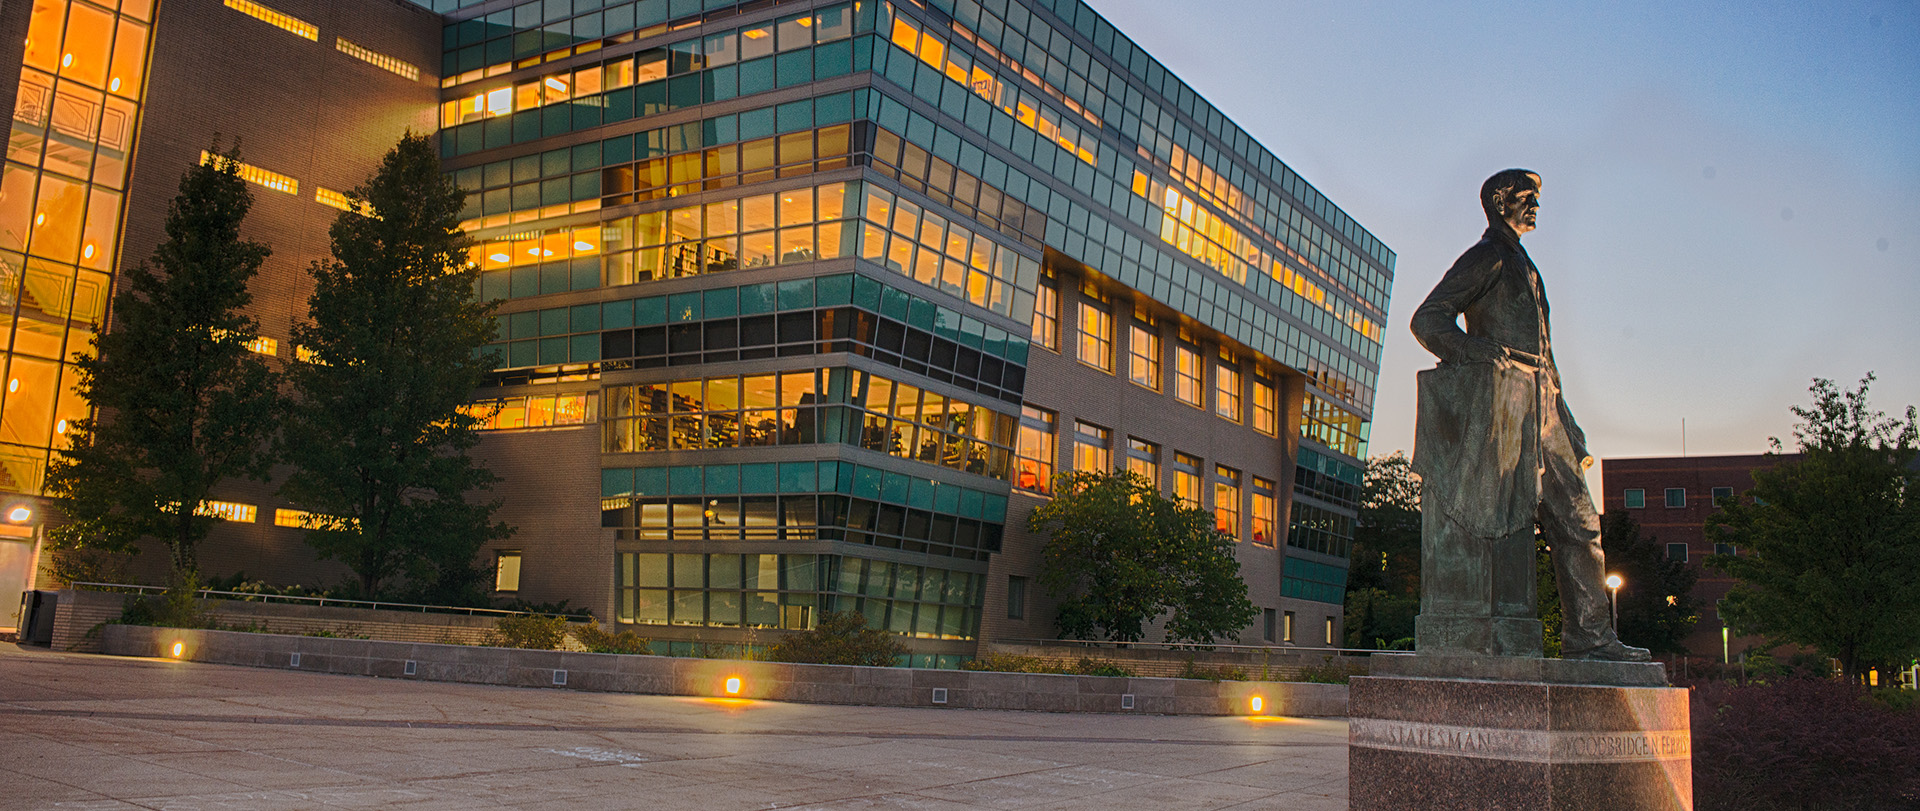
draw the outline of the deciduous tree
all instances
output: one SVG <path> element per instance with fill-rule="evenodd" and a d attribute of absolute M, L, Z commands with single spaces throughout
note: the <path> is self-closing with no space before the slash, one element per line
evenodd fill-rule
<path fill-rule="evenodd" d="M 276 402 L 275 377 L 259 355 L 249 350 L 258 326 L 240 311 L 252 300 L 246 286 L 270 252 L 268 246 L 239 238 L 240 227 L 251 205 L 251 194 L 237 173 L 236 154 L 228 151 L 186 171 L 165 220 L 165 237 L 150 259 L 125 272 L 114 302 L 115 326 L 97 337 L 94 354 L 77 356 L 78 392 L 93 408 L 93 416 L 63 427 L 72 446 L 54 456 L 46 488 L 67 521 L 48 530 L 55 544 L 66 548 L 131 551 L 143 536 L 165 542 L 175 583 L 191 580 L 197 570 L 195 548 L 220 518 L 201 507 L 219 484 L 232 478 L 265 476 Z"/>
<path fill-rule="evenodd" d="M 1103 637 L 1123 641 L 1139 641 L 1146 624 L 1169 612 L 1165 627 L 1168 640 L 1204 642 L 1239 633 L 1257 614 L 1239 574 L 1233 539 L 1216 530 L 1211 515 L 1164 496 L 1143 478 L 1120 470 L 1106 473 L 1068 472 L 1055 477 L 1055 497 L 1032 512 L 1029 527 L 1048 538 L 1043 550 L 1041 583 L 1058 602 L 1056 629 L 1065 638 Z"/>
<path fill-rule="evenodd" d="M 473 561 L 483 543 L 510 535 L 511 529 L 490 519 L 499 502 L 472 502 L 468 494 L 488 489 L 497 478 L 466 455 L 477 442 L 476 419 L 459 411 L 491 364 L 477 353 L 494 331 L 490 305 L 474 301 L 472 290 L 478 270 L 465 260 L 466 240 L 458 225 L 464 194 L 443 175 L 429 138 L 409 134 L 386 156 L 373 178 L 350 195 L 367 210 L 343 212 L 331 228 L 333 259 L 313 266 L 316 289 L 310 301 L 311 323 L 295 329 L 295 339 L 313 359 L 290 370 L 294 400 L 287 435 L 288 456 L 296 468 L 282 492 L 301 509 L 328 517 L 307 538 L 323 557 L 341 560 L 356 573 L 363 593 L 376 596 L 406 574 L 418 599 L 464 603 L 483 597 L 483 575 Z"/>
<path fill-rule="evenodd" d="M 1811 404 L 1790 409 L 1801 421 L 1793 433 L 1801 456 L 1755 473 L 1751 498 L 1728 504 L 1708 522 L 1707 531 L 1712 541 L 1736 545 L 1738 555 L 1715 555 L 1707 564 L 1739 580 L 1722 607 L 1735 633 L 1762 634 L 1775 641 L 1809 645 L 1839 661 L 1846 679 L 1859 681 L 1867 669 L 1907 663 L 1920 653 L 1920 488 L 1920 479 L 1912 467 L 1916 452 L 1916 410 L 1909 405 L 1903 419 L 1890 418 L 1868 406 L 1869 373 L 1853 391 L 1840 391 L 1831 380 L 1814 379 Z M 1772 439 L 1772 455 L 1781 454 L 1782 442 Z"/>
<path fill-rule="evenodd" d="M 1624 584 L 1618 592 L 1618 635 L 1627 644 L 1646 647 L 1656 653 L 1685 654 L 1684 639 L 1698 620 L 1692 589 L 1698 572 L 1681 561 L 1670 560 L 1656 537 L 1642 535 L 1638 524 L 1625 512 L 1604 517 L 1602 525 L 1602 541 L 1608 572 L 1620 574 Z"/>
<path fill-rule="evenodd" d="M 1346 627 L 1348 647 L 1360 648 L 1406 646 L 1413 635 L 1420 593 L 1421 542 L 1420 481 L 1405 453 L 1397 451 L 1390 455 L 1372 457 L 1367 463 L 1361 491 L 1346 598 Z"/>

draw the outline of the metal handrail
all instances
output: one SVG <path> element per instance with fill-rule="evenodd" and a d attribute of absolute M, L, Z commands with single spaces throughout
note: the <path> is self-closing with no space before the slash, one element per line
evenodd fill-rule
<path fill-rule="evenodd" d="M 1408 651 L 1387 651 L 1375 649 L 1355 649 L 1328 647 L 1265 645 L 1250 645 L 1180 642 L 1135 642 L 1091 640 L 1036 639 L 997 638 L 994 643 L 1093 648 L 1106 647 L 1154 650 L 1197 651 L 1203 652 L 1216 651 L 1260 653 L 1310 653 L 1348 655 L 1368 655 L 1378 653 L 1408 653 Z"/>
<path fill-rule="evenodd" d="M 533 616 L 560 617 L 573 621 L 595 621 L 590 617 L 578 617 L 572 615 L 473 607 L 433 605 L 314 596 L 283 595 L 200 589 L 196 593 L 202 597 L 217 596 L 228 599 L 269 602 L 275 600 L 312 603 L 321 606 L 326 605 L 368 607 L 377 610 L 417 609 L 422 613 L 462 613 L 470 615 Z M 69 587 L 85 587 L 99 591 L 120 590 L 143 594 L 167 591 L 166 587 L 131 584 L 120 584 L 89 582 L 70 582 Z"/>

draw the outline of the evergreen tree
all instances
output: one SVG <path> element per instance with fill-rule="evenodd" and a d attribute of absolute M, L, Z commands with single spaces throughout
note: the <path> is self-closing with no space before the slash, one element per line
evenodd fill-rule
<path fill-rule="evenodd" d="M 1410 647 L 1420 598 L 1421 541 L 1420 481 L 1403 451 L 1368 459 L 1361 491 L 1346 598 L 1346 646 L 1354 648 Z"/>
<path fill-rule="evenodd" d="M 1685 654 L 1684 640 L 1698 619 L 1692 589 L 1698 577 L 1697 571 L 1681 561 L 1668 559 L 1656 537 L 1641 535 L 1639 526 L 1625 513 L 1604 516 L 1602 527 L 1602 541 L 1608 572 L 1620 574 L 1624 582 L 1617 594 L 1620 638 L 1627 644 L 1646 647 L 1656 653 Z"/>
<path fill-rule="evenodd" d="M 1794 432 L 1801 458 L 1755 472 L 1751 500 L 1734 500 L 1708 521 L 1709 539 L 1738 547 L 1739 555 L 1715 555 L 1707 563 L 1739 580 L 1722 605 L 1734 633 L 1763 635 L 1776 642 L 1808 645 L 1839 661 L 1846 678 L 1858 682 L 1869 668 L 1896 668 L 1920 656 L 1920 473 L 1913 468 L 1920 431 L 1911 405 L 1901 421 L 1869 409 L 1866 393 L 1875 376 L 1868 374 L 1857 390 L 1842 392 L 1828 379 L 1814 379 L 1812 406 L 1790 409 L 1801 421 Z M 1771 456 L 1781 454 L 1781 442 L 1774 438 Z"/>
<path fill-rule="evenodd" d="M 1104 473 L 1068 472 L 1056 477 L 1054 498 L 1033 511 L 1029 518 L 1031 530 L 1049 537 L 1043 549 L 1041 582 L 1059 602 L 1055 626 L 1063 638 L 1090 638 L 1096 634 L 1123 641 L 1140 640 L 1145 624 L 1170 611 L 1165 627 L 1168 640 L 1204 642 L 1239 633 L 1258 614 L 1239 575 L 1233 540 L 1215 528 L 1211 515 L 1166 497 L 1140 476 L 1122 471 Z"/>
<path fill-rule="evenodd" d="M 252 200 L 232 151 L 186 171 L 165 220 L 165 237 L 149 260 L 123 273 L 112 329 L 97 336 L 94 356 L 77 356 L 78 392 L 93 408 L 93 415 L 68 427 L 71 446 L 54 457 L 46 487 L 67 522 L 48 529 L 56 547 L 136 552 L 138 538 L 157 538 L 167 545 L 175 587 L 191 583 L 197 571 L 195 547 L 219 519 L 198 509 L 221 482 L 238 477 L 265 477 L 276 401 L 276 379 L 260 356 L 247 348 L 257 333 L 256 323 L 239 312 L 252 300 L 246 286 L 271 250 L 265 245 L 241 239 L 238 232 Z"/>
<path fill-rule="evenodd" d="M 474 556 L 486 541 L 509 536 L 511 529 L 491 520 L 499 502 L 469 503 L 467 493 L 488 489 L 497 478 L 466 455 L 476 443 L 475 419 L 460 410 L 491 364 L 476 352 L 493 335 L 492 305 L 475 302 L 472 292 L 478 269 L 466 262 L 464 233 L 457 228 L 464 194 L 443 175 L 429 137 L 409 134 L 386 156 L 373 178 L 351 194 L 369 213 L 342 212 L 331 228 L 333 260 L 315 263 L 309 325 L 296 328 L 295 339 L 314 359 L 289 371 L 295 397 L 287 433 L 288 458 L 295 467 L 282 492 L 301 509 L 326 517 L 308 531 L 308 541 L 324 558 L 339 559 L 355 572 L 363 595 L 377 596 L 405 575 L 416 598 L 436 602 L 471 602 L 484 597 L 484 573 L 475 568 Z"/>

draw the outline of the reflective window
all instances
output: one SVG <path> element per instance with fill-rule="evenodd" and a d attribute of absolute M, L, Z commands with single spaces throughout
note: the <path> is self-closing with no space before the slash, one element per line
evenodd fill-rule
<path fill-rule="evenodd" d="M 1055 461 L 1057 457 L 1055 432 L 1056 416 L 1053 412 L 1031 406 L 1024 407 L 1020 426 L 1016 475 L 1014 481 L 1015 487 L 1042 493 L 1050 493 Z"/>
<path fill-rule="evenodd" d="M 1075 421 L 1075 428 L 1073 458 L 1073 467 L 1075 471 L 1095 473 L 1106 473 L 1113 470 L 1110 431 L 1106 428 L 1082 421 Z"/>

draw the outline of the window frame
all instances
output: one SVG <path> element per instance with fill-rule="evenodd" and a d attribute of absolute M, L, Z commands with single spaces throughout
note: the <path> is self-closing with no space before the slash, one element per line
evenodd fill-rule
<path fill-rule="evenodd" d="M 1687 506 L 1686 499 L 1686 488 L 1670 487 L 1665 489 L 1664 498 L 1665 507 L 1669 509 L 1683 509 Z"/>
<path fill-rule="evenodd" d="M 1625 509 L 1643 509 L 1645 506 L 1645 488 L 1625 488 L 1623 491 L 1623 501 Z"/>
<path fill-rule="evenodd" d="M 493 593 L 502 594 L 517 594 L 520 590 L 524 569 L 524 556 L 522 550 L 515 549 L 511 550 L 495 550 L 494 582 Z M 508 563 L 509 558 L 512 562 L 511 569 L 511 588 L 502 588 L 502 584 L 507 579 Z"/>

